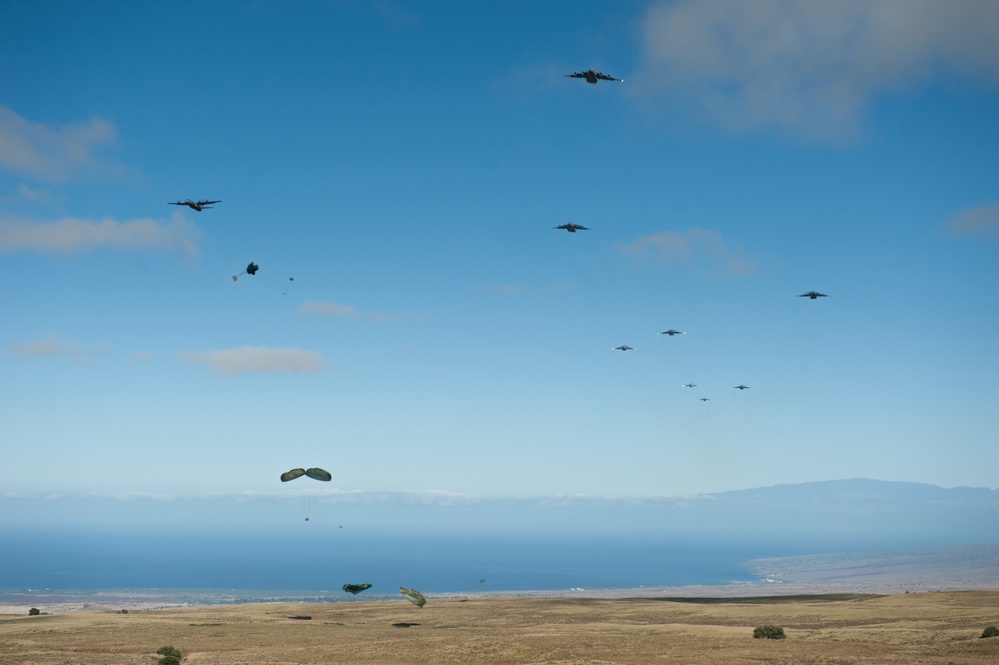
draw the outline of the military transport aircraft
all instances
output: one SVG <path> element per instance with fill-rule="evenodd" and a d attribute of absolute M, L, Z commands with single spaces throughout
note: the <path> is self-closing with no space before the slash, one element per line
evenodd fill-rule
<path fill-rule="evenodd" d="M 211 201 L 203 199 L 198 201 L 194 201 L 190 199 L 186 199 L 185 201 L 172 202 L 168 202 L 168 204 L 175 205 L 185 205 L 199 212 L 205 209 L 210 209 L 212 204 L 223 202 L 221 200 Z"/>
<path fill-rule="evenodd" d="M 740 390 L 750 389 L 748 388 L 750 387 L 742 384 L 741 384 L 733 387 Z"/>
<path fill-rule="evenodd" d="M 669 330 L 658 333 L 658 334 L 663 335 L 668 335 L 670 336 L 686 334 L 684 332 L 673 329 L 669 329 Z"/>
<path fill-rule="evenodd" d="M 589 230 L 587 227 L 569 222 L 565 224 L 554 227 L 554 229 L 565 230 L 571 233 L 574 233 L 578 230 Z"/>
<path fill-rule="evenodd" d="M 598 72 L 592 69 L 589 69 L 584 72 L 578 72 L 566 75 L 564 77 L 580 78 L 585 79 L 588 84 L 596 84 L 598 80 L 615 81 L 622 82 L 623 80 Z"/>
<path fill-rule="evenodd" d="M 631 347 L 627 345 L 620 345 L 622 346 L 613 347 L 614 350 L 622 350 L 620 351 L 634 350 L 634 347 Z"/>
<path fill-rule="evenodd" d="M 687 384 L 683 384 L 683 387 L 692 388 L 697 387 L 697 384 L 689 383 Z"/>
<path fill-rule="evenodd" d="M 827 297 L 827 295 L 819 292 L 814 291 L 810 291 L 799 295 L 798 297 L 807 297 L 811 299 L 816 299 L 819 297 Z"/>

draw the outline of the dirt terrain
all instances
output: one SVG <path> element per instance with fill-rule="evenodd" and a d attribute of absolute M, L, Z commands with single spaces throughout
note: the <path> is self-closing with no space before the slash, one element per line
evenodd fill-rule
<path fill-rule="evenodd" d="M 154 664 L 156 649 L 167 644 L 182 650 L 185 663 L 357 663 L 384 664 L 476 663 L 507 664 L 802 663 L 846 665 L 856 663 L 952 663 L 994 665 L 999 662 L 999 638 L 980 639 L 984 627 L 999 624 L 999 590 L 896 594 L 892 595 L 838 594 L 743 598 L 508 598 L 432 599 L 422 610 L 403 600 L 347 603 L 230 605 L 132 611 L 90 610 L 38 616 L 0 615 L 0 662 L 7 664 Z M 753 639 L 753 628 L 767 623 L 784 627 L 785 640 Z"/>

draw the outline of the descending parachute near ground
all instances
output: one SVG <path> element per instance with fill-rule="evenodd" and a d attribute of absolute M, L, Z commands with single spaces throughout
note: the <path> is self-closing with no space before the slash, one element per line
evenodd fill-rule
<path fill-rule="evenodd" d="M 415 605 L 422 608 L 427 602 L 425 597 L 420 592 L 410 588 L 399 587 L 399 592 Z"/>
<path fill-rule="evenodd" d="M 356 584 L 348 584 L 343 585 L 342 589 L 346 592 L 348 592 L 355 595 L 366 590 L 367 589 L 372 587 L 372 584 L 368 583 Z"/>
<path fill-rule="evenodd" d="M 314 467 L 309 469 L 297 468 L 290 470 L 281 474 L 280 478 L 282 482 L 287 482 L 302 477 L 303 475 L 315 480 L 326 482 L 331 481 L 332 477 L 330 473 L 320 468 Z M 311 496 L 305 495 L 303 501 L 305 510 L 308 513 L 311 506 Z M 305 515 L 305 521 L 309 521 L 308 515 Z"/>
<path fill-rule="evenodd" d="M 246 268 L 244 272 L 232 276 L 233 281 L 238 281 L 238 276 L 245 274 L 254 275 L 260 269 L 258 265 L 251 261 Z"/>

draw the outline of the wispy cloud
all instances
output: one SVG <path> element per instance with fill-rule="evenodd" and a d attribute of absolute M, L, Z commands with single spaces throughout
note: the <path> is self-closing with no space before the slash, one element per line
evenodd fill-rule
<path fill-rule="evenodd" d="M 983 0 L 936 1 L 932 0 L 839 0 L 833 3 L 804 0 L 661 0 L 650 7 L 642 23 L 644 68 L 630 79 L 632 89 L 650 97 L 656 105 L 679 104 L 696 117 L 705 117 L 732 130 L 775 128 L 809 139 L 840 140 L 853 138 L 865 110 L 876 95 L 953 76 L 994 82 L 999 80 L 999 3 Z"/>
<path fill-rule="evenodd" d="M 396 319 L 397 315 L 360 312 L 354 307 L 321 300 L 308 300 L 298 308 L 298 313 L 302 315 L 314 315 L 353 318 L 358 318 L 380 322 L 386 322 Z"/>
<path fill-rule="evenodd" d="M 637 262 L 648 261 L 674 266 L 693 267 L 708 265 L 724 274 L 734 276 L 748 276 L 756 273 L 756 266 L 752 258 L 742 251 L 728 246 L 719 232 L 691 227 L 684 232 L 668 231 L 640 237 L 629 243 L 616 245 L 615 250 Z"/>
<path fill-rule="evenodd" d="M 61 340 L 55 333 L 49 332 L 39 339 L 19 343 L 12 346 L 9 350 L 10 355 L 16 357 L 36 357 L 69 356 L 78 355 L 81 351 L 79 345 Z"/>
<path fill-rule="evenodd" d="M 78 343 L 63 340 L 55 332 L 47 332 L 38 339 L 22 342 L 12 345 L 8 350 L 8 355 L 13 357 L 28 358 L 60 357 L 69 359 L 76 363 L 85 364 L 98 361 L 110 352 L 110 346 L 105 342 L 99 342 L 86 348 Z"/>
<path fill-rule="evenodd" d="M 243 346 L 237 349 L 233 349 L 182 353 L 181 358 L 188 362 L 208 365 L 218 374 L 229 375 L 247 372 L 291 373 L 313 373 L 321 371 L 326 365 L 325 359 L 316 351 L 291 348 L 272 348 Z"/>
<path fill-rule="evenodd" d="M 73 254 L 103 248 L 126 250 L 145 250 L 174 251 L 192 255 L 197 253 L 201 233 L 199 229 L 176 214 L 171 222 L 165 222 L 148 218 L 120 221 L 108 218 L 99 221 L 74 218 L 67 218 L 52 222 L 39 222 L 17 217 L 0 217 L 0 254 L 24 251 L 48 253 Z"/>
<path fill-rule="evenodd" d="M 715 501 L 715 495 L 634 496 L 560 495 L 548 495 L 509 497 L 485 496 L 445 490 L 356 490 L 333 487 L 283 487 L 278 490 L 241 490 L 182 493 L 175 494 L 156 492 L 113 490 L 25 493 L 8 491 L 0 492 L 0 498 L 17 499 L 69 500 L 96 499 L 127 502 L 142 501 L 209 500 L 233 500 L 241 502 L 272 499 L 285 500 L 307 495 L 323 504 L 345 504 L 361 506 L 428 506 L 451 507 L 472 506 L 510 508 L 588 508 L 638 506 L 673 506 L 684 508 L 697 503 Z"/>
<path fill-rule="evenodd" d="M 999 241 L 999 204 L 991 204 L 959 210 L 948 218 L 945 223 L 948 231 L 954 235 L 978 237 L 994 241 Z"/>
<path fill-rule="evenodd" d="M 97 117 L 81 122 L 50 126 L 32 121 L 22 117 L 8 107 L 0 106 L 0 166 L 15 172 L 55 181 L 62 181 L 81 174 L 121 172 L 122 167 L 112 161 L 100 158 L 97 153 L 102 148 L 114 145 L 116 138 L 115 128 L 111 123 Z"/>

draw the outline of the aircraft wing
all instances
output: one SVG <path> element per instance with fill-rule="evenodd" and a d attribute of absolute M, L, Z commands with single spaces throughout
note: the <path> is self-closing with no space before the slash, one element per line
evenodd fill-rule
<path fill-rule="evenodd" d="M 584 72 L 577 72 L 572 74 L 564 75 L 564 77 L 582 78 L 586 78 L 587 74 Z"/>
<path fill-rule="evenodd" d="M 206 200 L 200 200 L 202 201 L 198 201 L 199 205 L 209 205 L 222 202 L 221 200 L 212 201 Z"/>
<path fill-rule="evenodd" d="M 601 80 L 614 81 L 624 82 L 622 81 L 624 80 L 600 73 L 596 73 L 595 77 Z"/>

